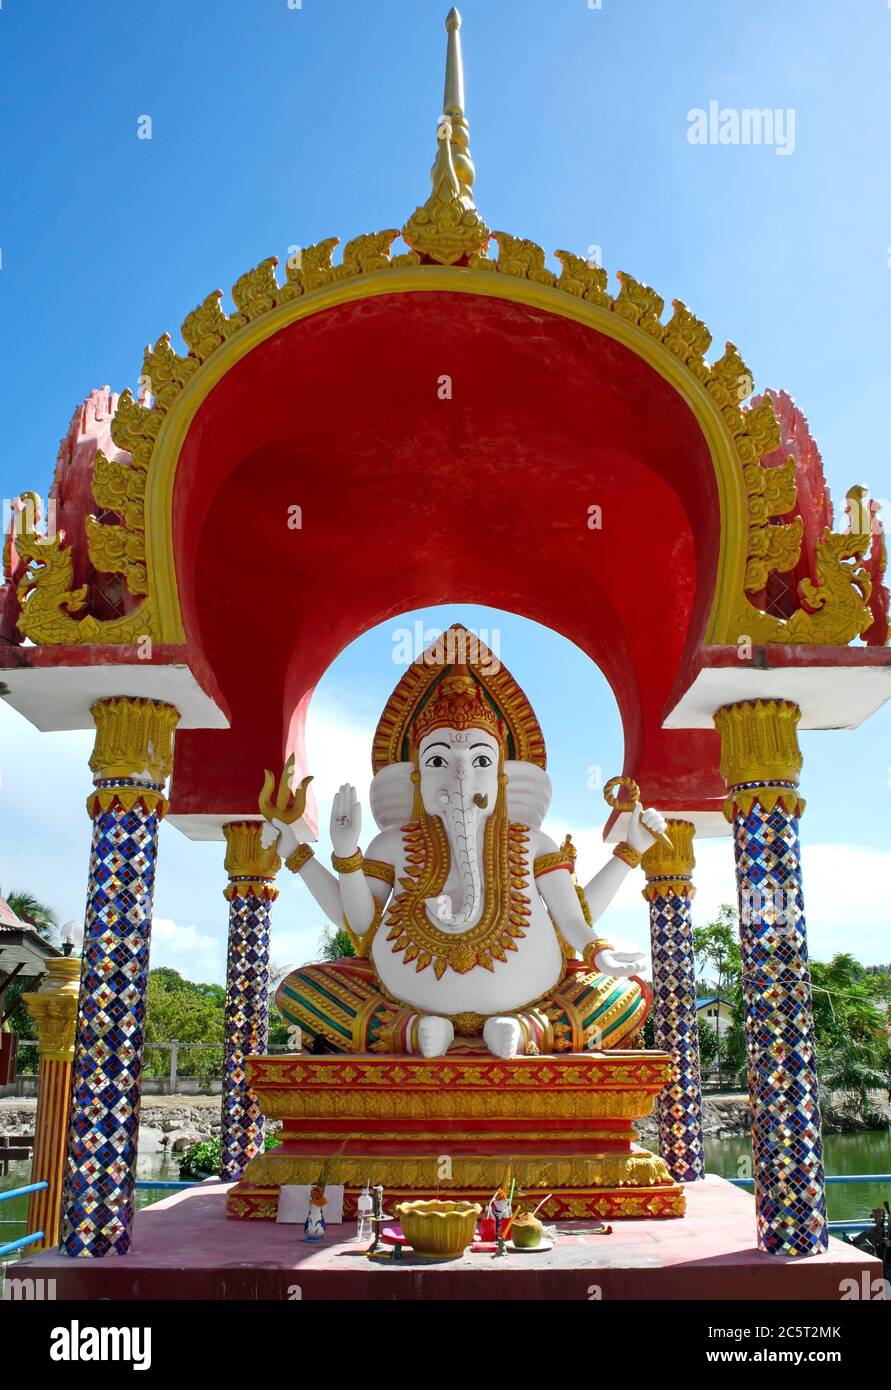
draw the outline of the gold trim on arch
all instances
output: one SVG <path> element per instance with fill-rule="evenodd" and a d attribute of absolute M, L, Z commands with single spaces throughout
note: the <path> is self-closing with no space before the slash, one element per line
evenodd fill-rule
<path fill-rule="evenodd" d="M 744 591 L 748 548 L 749 514 L 746 483 L 733 435 L 718 405 L 684 360 L 662 342 L 617 311 L 576 297 L 554 286 L 506 273 L 491 274 L 497 262 L 485 262 L 472 268 L 437 266 L 391 266 L 366 272 L 355 279 L 328 284 L 271 307 L 213 349 L 211 356 L 189 375 L 160 425 L 148 473 L 145 496 L 145 532 L 149 585 L 156 606 L 159 641 L 175 643 L 185 640 L 179 601 L 173 547 L 173 495 L 179 454 L 196 413 L 213 388 L 253 349 L 293 323 L 349 302 L 399 293 L 448 292 L 481 296 L 522 304 L 586 326 L 622 344 L 653 368 L 686 401 L 705 439 L 713 463 L 721 514 L 720 543 L 715 588 L 706 642 L 736 641 L 740 598 Z"/>

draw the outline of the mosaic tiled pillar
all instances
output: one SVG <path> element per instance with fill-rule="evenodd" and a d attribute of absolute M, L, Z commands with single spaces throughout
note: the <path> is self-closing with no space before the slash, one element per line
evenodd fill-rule
<path fill-rule="evenodd" d="M 666 828 L 672 847 L 657 839 L 643 856 L 642 863 L 648 882 L 642 894 L 649 903 L 654 1000 L 653 1015 L 656 1046 L 674 1055 L 678 1076 L 661 1093 L 656 1104 L 661 1154 L 676 1181 L 689 1182 L 704 1178 L 702 1103 L 696 1005 L 696 989 L 690 903 L 695 891 L 692 884 L 694 826 L 688 821 L 670 819 Z"/>
<path fill-rule="evenodd" d="M 739 905 L 749 1091 L 751 1103 L 757 1237 L 759 1249 L 769 1254 L 808 1255 L 826 1250 L 828 1235 L 811 989 L 806 940 L 798 822 L 803 806 L 797 790 L 802 760 L 797 741 L 798 706 L 779 699 L 725 705 L 714 717 L 722 742 L 721 770 L 729 790 L 724 812 L 733 827 Z"/>
<path fill-rule="evenodd" d="M 111 1253 L 125 1254 L 130 1247 L 141 1089 L 150 933 L 159 825 L 165 810 L 164 784 L 172 766 L 173 735 L 180 715 L 172 706 L 149 700 L 122 698 L 99 701 L 92 708 L 97 738 L 90 762 L 96 789 L 86 802 L 93 825 L 61 1232 L 62 1249 L 72 1257 L 101 1257 Z"/>
<path fill-rule="evenodd" d="M 28 1231 L 43 1231 L 43 1240 L 29 1248 L 34 1252 L 55 1246 L 59 1241 L 62 1189 L 64 1176 L 81 961 L 72 957 L 57 957 L 47 961 L 46 971 L 37 991 L 23 995 L 23 999 L 37 1027 L 39 1065 L 37 1106 L 31 1174 L 31 1182 L 47 1181 L 47 1188 L 30 1195 L 28 1213 Z"/>
<path fill-rule="evenodd" d="M 260 841 L 262 822 L 236 822 L 224 826 L 227 848 L 225 864 L 230 880 L 224 894 L 230 903 L 228 937 L 224 1068 L 221 1109 L 221 1177 L 227 1181 L 239 1181 L 250 1159 L 264 1150 L 264 1119 L 255 1096 L 246 1083 L 246 1058 L 266 1051 L 268 1031 L 269 944 L 271 904 L 278 895 L 274 880 L 280 861 L 275 849 L 263 850 Z"/>

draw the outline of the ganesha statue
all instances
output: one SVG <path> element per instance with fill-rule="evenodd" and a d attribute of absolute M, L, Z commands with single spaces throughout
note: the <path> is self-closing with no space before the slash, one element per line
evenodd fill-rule
<path fill-rule="evenodd" d="M 294 969 L 280 984 L 275 1001 L 289 1025 L 300 1028 L 308 1050 L 442 1056 L 456 1041 L 475 1038 L 496 1057 L 629 1047 L 645 1021 L 652 994 L 638 977 L 643 953 L 615 950 L 597 926 L 623 880 L 666 825 L 659 813 L 636 804 L 610 859 L 583 888 L 575 881 L 575 851 L 568 836 L 560 847 L 540 829 L 551 799 L 543 736 L 526 697 L 503 666 L 490 660 L 439 660 L 465 629 L 454 627 L 407 670 L 384 711 L 374 741 L 370 806 L 379 830 L 363 853 L 361 805 L 354 787 L 343 784 L 334 797 L 330 824 L 334 874 L 321 865 L 308 845 L 297 842 L 293 819 L 267 803 L 263 845 L 276 848 L 333 924 L 348 931 L 355 956 Z"/>

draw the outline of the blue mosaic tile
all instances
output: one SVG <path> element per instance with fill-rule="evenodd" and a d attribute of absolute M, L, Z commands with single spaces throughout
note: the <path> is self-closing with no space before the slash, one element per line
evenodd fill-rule
<path fill-rule="evenodd" d="M 264 1149 L 264 1119 L 257 1100 L 247 1085 L 245 1063 L 246 1056 L 266 1053 L 268 1033 L 269 942 L 271 901 L 248 892 L 233 897 L 230 902 L 225 1025 L 225 1053 L 222 1095 L 221 1135 L 221 1174 L 225 1181 L 240 1180 L 248 1161 Z"/>
<path fill-rule="evenodd" d="M 671 892 L 657 893 L 650 902 L 650 923 L 654 1000 L 653 1016 L 656 1046 L 674 1055 L 678 1069 L 677 1079 L 664 1089 L 657 1101 L 656 1110 L 659 1127 L 659 1151 L 676 1181 L 694 1181 L 704 1177 L 702 1106 L 696 1009 L 696 989 L 689 899 Z"/>
<path fill-rule="evenodd" d="M 101 1257 L 110 1253 L 125 1254 L 130 1245 L 134 1203 L 134 1189 L 144 1038 L 144 1023 L 152 907 L 159 820 L 157 812 L 138 803 L 129 812 L 116 803 L 109 810 L 99 810 L 94 818 L 73 1081 L 73 1100 L 62 1208 L 61 1249 L 73 1257 Z"/>
<path fill-rule="evenodd" d="M 827 1250 L 828 1238 L 820 1115 L 797 820 L 778 805 L 769 813 L 757 800 L 747 815 L 736 815 L 734 826 L 746 1019 L 747 1069 L 753 1116 L 752 1134 L 758 1245 L 766 1253 L 807 1256 Z M 783 894 L 783 921 L 776 921 L 776 894 Z"/>

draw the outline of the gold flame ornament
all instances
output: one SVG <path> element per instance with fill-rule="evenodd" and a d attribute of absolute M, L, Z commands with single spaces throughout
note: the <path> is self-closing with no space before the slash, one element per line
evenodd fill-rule
<path fill-rule="evenodd" d="M 615 776 L 608 781 L 603 789 L 603 797 L 607 804 L 613 809 L 624 812 L 633 812 L 635 808 L 640 802 L 640 789 L 636 782 L 628 776 Z M 672 842 L 666 832 L 656 833 L 644 824 L 644 828 L 648 831 L 654 840 L 661 839 L 667 846 L 672 847 Z M 628 794 L 623 798 L 618 792 L 620 787 Z"/>
<path fill-rule="evenodd" d="M 277 820 L 289 825 L 299 820 L 304 814 L 306 804 L 308 784 L 314 779 L 311 775 L 304 777 L 296 791 L 291 787 L 295 766 L 295 761 L 293 753 L 289 758 L 280 777 L 274 800 L 271 799 L 275 786 L 275 775 L 269 770 L 265 769 L 263 786 L 259 800 L 259 809 L 264 818 L 270 822 Z"/>

